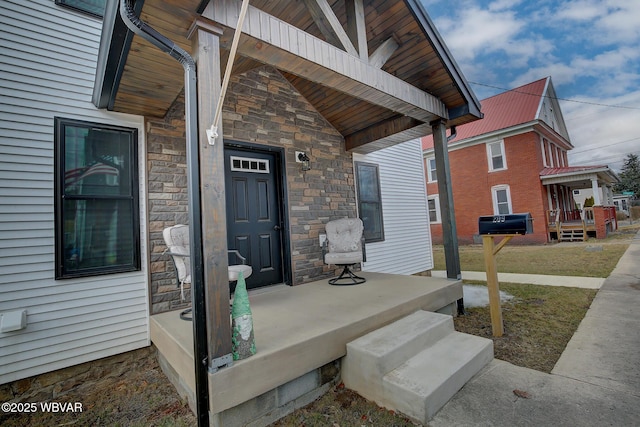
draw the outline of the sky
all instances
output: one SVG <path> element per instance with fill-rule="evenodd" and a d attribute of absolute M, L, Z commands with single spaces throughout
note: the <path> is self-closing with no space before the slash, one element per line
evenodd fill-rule
<path fill-rule="evenodd" d="M 550 75 L 574 149 L 569 152 L 569 165 L 609 165 L 614 171 L 619 172 L 628 153 L 640 154 L 640 0 L 422 0 L 428 13 L 479 100 L 489 97 Z"/>

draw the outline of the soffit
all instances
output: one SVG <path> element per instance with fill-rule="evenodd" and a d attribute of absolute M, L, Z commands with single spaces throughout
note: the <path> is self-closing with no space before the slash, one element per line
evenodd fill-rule
<path fill-rule="evenodd" d="M 410 1 L 375 0 L 364 2 L 368 55 L 392 38 L 399 46 L 382 66 L 381 70 L 439 99 L 449 111 L 464 111 L 448 122 L 448 126 L 466 123 L 477 119 L 479 115 L 479 104 L 459 73 L 444 47 L 430 39 L 424 32 L 425 21 L 417 19 Z M 380 138 L 379 129 L 386 128 L 393 143 L 431 133 L 427 121 L 408 120 L 405 115 L 384 106 L 366 101 L 292 73 L 280 70 L 283 75 L 345 138 L 356 135 L 366 143 Z M 175 60 L 135 34 L 132 40 L 110 108 L 115 111 L 161 118 L 184 88 L 183 67 Z M 201 4 L 201 0 L 145 0 L 140 15 L 141 20 L 193 54 L 187 35 L 192 24 L 200 15 L 196 11 Z M 250 5 L 322 40 L 326 40 L 303 0 L 286 1 L 252 0 Z M 246 56 L 237 56 L 232 74 L 239 74 L 264 64 Z M 342 25 L 346 27 L 347 17 L 344 0 L 328 0 L 331 8 Z M 229 51 L 221 49 L 221 68 L 225 67 Z M 233 35 L 233 29 L 225 28 L 222 40 L 229 40 Z M 372 149 L 388 145 L 388 143 L 370 144 Z"/>

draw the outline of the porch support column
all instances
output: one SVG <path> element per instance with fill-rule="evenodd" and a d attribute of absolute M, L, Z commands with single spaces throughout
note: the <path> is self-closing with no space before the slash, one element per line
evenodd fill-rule
<path fill-rule="evenodd" d="M 597 177 L 591 179 L 593 195 L 594 199 L 594 206 L 601 206 L 602 204 L 599 190 Z"/>
<path fill-rule="evenodd" d="M 443 242 L 445 257 L 447 274 L 447 278 L 461 280 L 461 272 L 455 216 L 449 159 L 448 154 L 448 143 L 446 135 L 446 130 L 445 121 L 441 119 L 430 123 L 432 130 L 436 167 L 437 180 L 441 214 L 442 218 Z M 461 314 L 464 312 L 463 300 L 461 298 L 458 302 L 458 310 Z"/>
<path fill-rule="evenodd" d="M 193 25 L 190 33 L 198 71 L 197 97 L 198 101 L 198 138 L 200 169 L 201 224 L 191 224 L 202 227 L 203 261 L 205 288 L 205 298 L 208 350 L 208 364 L 209 372 L 215 372 L 218 368 L 232 364 L 231 324 L 230 320 L 228 263 L 224 165 L 223 138 L 218 138 L 214 145 L 210 145 L 206 133 L 213 123 L 215 112 L 215 104 L 219 97 L 221 89 L 219 38 L 223 30 L 204 20 L 197 20 Z M 221 120 L 218 124 L 218 134 L 223 135 Z M 204 363 L 200 359 L 195 363 Z"/>

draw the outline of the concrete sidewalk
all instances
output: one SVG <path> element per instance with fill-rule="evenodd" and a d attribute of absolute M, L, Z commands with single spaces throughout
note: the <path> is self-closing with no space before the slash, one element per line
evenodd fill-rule
<path fill-rule="evenodd" d="M 432 427 L 471 426 L 640 426 L 640 309 L 640 232 L 621 259 L 612 273 L 604 282 L 586 315 L 551 374 L 518 367 L 504 361 L 494 360 L 459 391 L 428 424 Z"/>
<path fill-rule="evenodd" d="M 592 289 L 600 289 L 606 278 L 567 276 L 561 276 L 532 274 L 498 273 L 498 278 L 499 282 L 514 283 L 522 283 L 538 285 L 574 287 Z M 486 281 L 486 272 L 462 271 L 462 280 Z M 432 270 L 432 277 L 446 278 L 446 271 L 438 270 Z"/>

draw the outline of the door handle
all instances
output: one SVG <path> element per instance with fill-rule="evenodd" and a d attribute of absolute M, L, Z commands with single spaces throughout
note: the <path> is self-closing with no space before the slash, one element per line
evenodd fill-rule
<path fill-rule="evenodd" d="M 276 225 L 272 228 L 276 231 L 282 230 L 280 229 L 282 228 L 278 225 Z"/>

